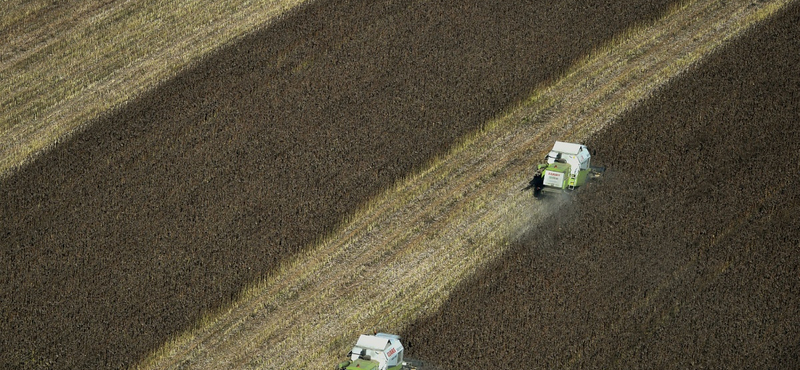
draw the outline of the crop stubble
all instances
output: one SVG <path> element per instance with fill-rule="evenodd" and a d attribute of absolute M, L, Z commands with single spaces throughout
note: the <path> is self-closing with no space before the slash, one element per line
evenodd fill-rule
<path fill-rule="evenodd" d="M 457 140 L 568 67 L 576 59 L 635 22 L 645 21 L 664 9 L 667 2 L 605 2 L 582 8 L 577 2 L 543 3 L 426 2 L 388 1 L 358 4 L 321 1 L 310 5 L 210 58 L 127 106 L 93 123 L 88 129 L 34 161 L 0 184 L 2 271 L 1 367 L 93 368 L 129 366 L 178 331 L 186 329 L 204 313 L 228 302 L 247 284 L 264 275 L 326 233 L 370 197 L 441 152 Z"/>

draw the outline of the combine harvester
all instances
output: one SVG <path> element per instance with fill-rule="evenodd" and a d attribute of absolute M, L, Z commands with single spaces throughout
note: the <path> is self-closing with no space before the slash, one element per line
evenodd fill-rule
<path fill-rule="evenodd" d="M 336 370 L 422 370 L 421 363 L 413 363 L 404 361 L 404 349 L 399 336 L 391 334 L 382 333 L 378 333 L 374 335 L 361 335 L 356 344 L 348 355 L 350 359 L 337 365 Z"/>
<path fill-rule="evenodd" d="M 584 185 L 589 179 L 599 177 L 605 171 L 605 167 L 594 167 L 590 165 L 591 155 L 586 145 L 556 141 L 552 149 L 545 158 L 545 162 L 538 165 L 534 177 L 525 190 L 533 188 L 535 197 L 540 197 L 542 192 L 557 193 L 562 193 L 573 190 Z"/>

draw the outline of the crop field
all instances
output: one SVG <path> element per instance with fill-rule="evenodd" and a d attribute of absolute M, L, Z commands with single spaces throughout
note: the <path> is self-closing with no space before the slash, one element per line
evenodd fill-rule
<path fill-rule="evenodd" d="M 359 333 L 378 330 L 403 333 L 411 355 L 443 368 L 493 366 L 525 357 L 538 367 L 796 366 L 798 308 L 797 220 L 798 134 L 798 5 L 790 2 L 697 1 L 682 2 L 502 3 L 436 1 L 310 2 L 270 21 L 267 26 L 217 50 L 152 89 L 137 79 L 125 95 L 144 90 L 139 97 L 93 120 L 0 180 L 0 299 L 0 368 L 277 368 L 288 363 L 301 368 L 327 367 L 343 356 Z M 522 191 L 529 169 L 556 139 L 587 141 L 609 170 L 606 177 L 568 198 L 538 202 Z M 237 38 L 227 34 L 222 41 L 203 42 L 202 49 Z M 86 118 L 100 105 L 74 114 Z"/>
<path fill-rule="evenodd" d="M 800 7 L 796 4 L 780 16 L 749 31 L 746 37 L 718 51 L 586 142 L 609 168 L 604 179 L 575 194 L 569 207 L 564 207 L 514 241 L 504 254 L 459 285 L 439 311 L 415 322 L 403 334 L 412 344 L 411 355 L 438 361 L 445 368 L 512 368 L 522 359 L 533 368 L 800 368 L 800 217 L 800 164 L 800 73 Z"/>
<path fill-rule="evenodd" d="M 131 1 L 117 0 L 53 1 L 43 0 L 5 0 L 2 4 L 3 15 L 0 19 L 0 142 L 0 177 L 4 176 L 73 133 L 81 130 L 97 116 L 129 103 L 143 92 L 175 76 L 178 71 L 195 63 L 210 51 L 230 43 L 259 26 L 273 22 L 304 2 L 300 0 L 231 1 L 145 0 Z"/>
<path fill-rule="evenodd" d="M 638 22 L 646 22 L 665 10 L 668 2 L 598 3 L 596 8 L 577 9 L 540 4 L 491 5 L 465 2 L 389 1 L 362 3 L 320 1 L 302 8 L 202 60 L 197 65 L 100 118 L 1 182 L 3 260 L 1 367 L 93 368 L 129 366 L 178 332 L 190 328 L 203 315 L 231 301 L 246 285 L 268 274 L 299 251 L 323 237 L 377 193 L 447 150 L 454 142 L 565 69 L 596 46 Z M 148 85 L 135 79 L 110 91 L 127 94 Z M 150 40 L 171 30 L 158 28 L 151 33 L 122 36 Z M 145 7 L 130 13 L 145 21 L 154 9 Z M 32 108 L 29 119 L 50 115 Z M 107 3 L 127 9 L 135 3 Z M 13 134 L 3 145 L 19 142 Z M 69 68 L 41 73 L 65 73 Z M 98 20 L 112 13 L 99 11 Z M 89 102 L 107 102 L 94 96 Z"/>

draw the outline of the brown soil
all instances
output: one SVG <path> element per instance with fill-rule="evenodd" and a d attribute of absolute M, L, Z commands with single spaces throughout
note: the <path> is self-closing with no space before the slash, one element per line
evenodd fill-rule
<path fill-rule="evenodd" d="M 325 234 L 376 193 L 444 151 L 457 140 L 561 72 L 585 54 L 635 23 L 650 20 L 666 9 L 668 1 L 604 1 L 588 6 L 578 1 L 554 2 L 412 1 L 389 0 L 376 2 L 319 1 L 291 13 L 275 24 L 218 53 L 131 104 L 108 115 L 0 183 L 0 300 L 0 368 L 125 368 L 175 334 L 190 327 L 201 315 L 230 301 L 246 285 L 263 276 Z"/>
<path fill-rule="evenodd" d="M 460 286 L 438 313 L 415 322 L 404 335 L 410 346 L 409 355 L 454 368 L 799 368 L 800 339 L 800 206 L 800 124 L 800 26 L 800 5 L 794 4 L 779 17 L 751 30 L 746 37 L 719 51 L 589 141 L 599 160 L 609 167 L 606 177 L 575 193 L 571 205 L 516 242 L 506 255 Z"/>

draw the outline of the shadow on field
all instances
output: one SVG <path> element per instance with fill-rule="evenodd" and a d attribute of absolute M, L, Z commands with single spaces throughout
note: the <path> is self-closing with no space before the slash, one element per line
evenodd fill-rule
<path fill-rule="evenodd" d="M 612 368 L 635 369 L 662 368 L 762 368 L 797 369 L 800 332 L 800 192 L 800 98 L 800 26 L 800 4 L 795 4 L 775 18 L 750 30 L 745 36 L 705 59 L 698 67 L 668 85 L 586 143 L 608 167 L 607 176 L 574 194 L 573 201 L 511 246 L 505 255 L 459 286 L 439 311 L 417 321 L 402 335 L 410 342 L 408 356 L 437 361 L 446 368 L 517 368 L 523 358 L 530 368 Z M 458 352 L 459 356 L 439 356 Z"/>
<path fill-rule="evenodd" d="M 231 301 L 244 286 L 257 280 L 331 230 L 369 198 L 422 165 L 505 108 L 524 98 L 535 86 L 552 79 L 591 49 L 637 22 L 646 22 L 666 10 L 668 1 L 597 1 L 590 5 L 582 1 L 318 1 L 293 12 L 268 27 L 215 54 L 123 108 L 103 118 L 0 183 L 0 299 L 0 368 L 122 368 L 132 365 L 173 335 L 192 326 L 202 314 Z"/>

